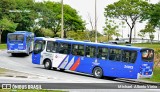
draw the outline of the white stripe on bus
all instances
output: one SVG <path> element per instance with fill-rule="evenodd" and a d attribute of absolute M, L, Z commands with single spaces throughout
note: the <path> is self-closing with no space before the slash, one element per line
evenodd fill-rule
<path fill-rule="evenodd" d="M 75 58 L 74 56 L 66 67 L 67 68 L 64 68 L 69 70 L 70 68 L 74 63 L 74 58 Z"/>
<path fill-rule="evenodd" d="M 69 57 L 69 54 L 68 56 L 63 62 L 60 66 L 59 68 L 63 68 L 67 65 Z"/>

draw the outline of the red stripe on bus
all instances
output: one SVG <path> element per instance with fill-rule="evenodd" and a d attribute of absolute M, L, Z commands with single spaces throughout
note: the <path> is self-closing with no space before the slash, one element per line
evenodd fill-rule
<path fill-rule="evenodd" d="M 80 58 L 78 58 L 78 59 L 70 69 L 70 70 L 75 71 L 78 66 L 79 66 L 80 62 Z"/>

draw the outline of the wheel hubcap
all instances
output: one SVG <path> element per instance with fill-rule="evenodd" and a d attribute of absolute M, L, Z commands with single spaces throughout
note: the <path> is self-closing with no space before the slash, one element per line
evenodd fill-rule
<path fill-rule="evenodd" d="M 98 68 L 95 72 L 96 77 L 97 76 L 100 76 L 101 72 Z"/>
<path fill-rule="evenodd" d="M 46 62 L 45 65 L 46 68 L 49 67 L 49 62 Z"/>

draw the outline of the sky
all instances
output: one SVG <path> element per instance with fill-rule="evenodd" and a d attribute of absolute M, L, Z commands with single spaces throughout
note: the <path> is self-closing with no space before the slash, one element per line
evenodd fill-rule
<path fill-rule="evenodd" d="M 96 23 L 94 22 L 95 20 L 95 0 L 63 0 L 64 2 L 64 4 L 68 4 L 69 5 L 73 8 L 77 10 L 80 16 L 82 16 L 82 19 L 86 21 L 87 25 L 86 26 L 87 29 L 91 30 L 91 25 L 89 21 L 89 15 L 90 17 L 91 18 L 93 23 Z M 103 28 L 105 25 L 104 9 L 107 5 L 112 4 L 115 2 L 119 1 L 117 0 L 97 0 L 97 31 L 100 31 L 98 32 L 103 33 Z M 135 30 L 136 30 L 136 32 L 144 28 L 145 26 L 145 24 L 143 23 L 139 23 L 137 22 Z M 127 36 L 129 32 L 129 30 L 128 32 L 129 28 L 126 24 L 126 28 L 124 29 L 119 29 L 120 31 L 123 30 L 123 34 L 124 38 L 127 38 Z M 157 3 L 159 1 L 160 1 L 160 0 L 154 0 L 150 0 L 151 3 Z M 48 0 L 50 1 L 61 2 L 61 0 Z M 46 1 L 44 0 L 34 0 L 37 1 Z M 122 34 L 122 32 L 119 33 Z M 137 37 L 137 34 L 136 35 Z"/>

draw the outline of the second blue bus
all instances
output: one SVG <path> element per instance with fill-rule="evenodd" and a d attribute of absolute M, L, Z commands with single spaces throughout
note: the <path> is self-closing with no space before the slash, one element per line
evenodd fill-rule
<path fill-rule="evenodd" d="M 34 39 L 34 33 L 25 31 L 16 31 L 13 33 L 8 33 L 7 38 L 7 52 L 12 54 L 13 56 L 18 53 L 24 53 L 28 55 L 33 51 Z"/>

